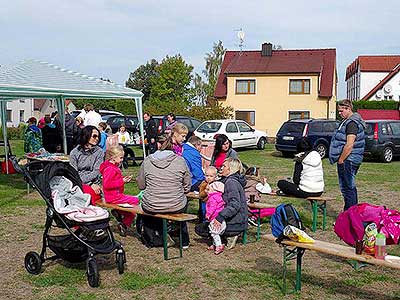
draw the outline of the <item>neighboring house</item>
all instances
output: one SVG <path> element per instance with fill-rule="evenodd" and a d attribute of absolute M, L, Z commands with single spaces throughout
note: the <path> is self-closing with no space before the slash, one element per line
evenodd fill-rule
<path fill-rule="evenodd" d="M 33 107 L 32 106 L 32 102 L 34 102 L 30 99 L 16 99 L 8 102 L 7 103 L 6 117 L 7 123 L 7 127 L 17 127 L 21 122 L 25 122 L 29 119 L 28 118 L 32 116 Z"/>
<path fill-rule="evenodd" d="M 38 119 L 47 115 L 47 116 L 51 116 L 52 113 L 57 110 L 56 103 L 56 101 L 52 99 L 34 99 L 33 109 L 34 109 L 33 115 Z M 68 107 L 69 112 L 76 110 L 76 108 L 74 104 L 73 104 L 71 100 L 65 100 L 66 107 Z"/>
<path fill-rule="evenodd" d="M 244 120 L 259 130 L 266 131 L 269 137 L 274 137 L 282 124 L 289 119 L 300 118 L 335 118 L 336 114 L 337 75 L 336 68 L 336 49 L 282 50 L 272 50 L 272 43 L 263 43 L 261 51 L 227 51 L 223 61 L 214 96 L 222 105 L 234 107 L 235 118 Z"/>
<path fill-rule="evenodd" d="M 351 100 L 391 100 L 400 101 L 400 55 L 381 55 L 379 56 L 359 56 L 347 67 L 346 72 L 347 98 Z"/>

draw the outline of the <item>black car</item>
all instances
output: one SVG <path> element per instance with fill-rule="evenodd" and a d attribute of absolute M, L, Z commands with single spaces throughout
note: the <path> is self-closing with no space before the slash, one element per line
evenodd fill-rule
<path fill-rule="evenodd" d="M 116 116 L 111 116 L 107 119 L 107 123 L 110 127 L 111 128 L 113 133 L 116 133 L 119 129 L 119 128 L 123 123 L 125 126 L 127 131 L 134 134 L 138 131 L 138 120 L 137 116 L 133 115 L 123 116 L 125 115 L 121 115 Z"/>
<path fill-rule="evenodd" d="M 364 156 L 370 156 L 376 158 L 378 158 L 385 163 L 389 163 L 393 160 L 394 156 L 400 156 L 400 120 L 367 120 L 366 122 L 365 137 L 366 135 L 365 142 L 366 140 Z"/>
<path fill-rule="evenodd" d="M 202 122 L 198 120 L 191 117 L 185 116 L 176 116 L 176 118 L 177 122 L 181 123 L 187 126 L 188 130 L 188 134 L 187 137 L 191 136 L 195 130 Z M 153 118 L 156 122 L 156 124 L 158 128 L 158 134 L 162 134 L 167 126 L 168 126 L 168 121 L 166 117 L 167 116 L 153 116 Z"/>
<path fill-rule="evenodd" d="M 305 137 L 310 141 L 316 151 L 318 151 L 322 158 L 326 157 L 328 154 L 330 143 L 335 130 L 339 124 L 339 122 L 335 120 L 325 119 L 293 119 L 283 123 L 276 136 L 276 141 L 275 148 L 279 151 L 281 151 L 283 156 L 287 157 L 295 154 L 297 145 L 302 138 Z"/>

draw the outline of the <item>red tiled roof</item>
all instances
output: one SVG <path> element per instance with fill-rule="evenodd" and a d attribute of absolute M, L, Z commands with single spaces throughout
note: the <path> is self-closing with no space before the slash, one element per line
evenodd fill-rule
<path fill-rule="evenodd" d="M 239 51 L 227 51 L 224 58 L 215 91 L 214 96 L 218 98 L 225 97 L 227 92 L 226 79 L 227 74 L 310 74 L 312 73 L 321 75 L 319 97 L 331 97 L 333 93 L 333 84 L 335 76 L 336 58 L 336 49 L 311 49 L 309 50 L 272 50 L 272 56 L 262 56 L 260 51 L 244 51 L 240 53 Z"/>
<path fill-rule="evenodd" d="M 389 72 L 399 64 L 400 64 L 400 55 L 379 55 L 377 56 L 359 56 L 347 67 L 346 72 L 346 80 L 350 77 L 357 72 L 358 67 L 360 67 L 360 71 L 365 72 Z"/>
<path fill-rule="evenodd" d="M 396 75 L 400 70 L 400 64 L 396 66 L 395 67 L 393 70 L 391 70 L 389 74 L 384 78 L 369 92 L 361 99 L 363 100 L 367 100 L 373 96 L 378 90 L 382 89 L 385 84 L 390 81 L 390 79 Z"/>
<path fill-rule="evenodd" d="M 376 120 L 380 119 L 385 120 L 400 120 L 400 112 L 397 110 L 382 110 L 362 109 L 358 109 L 357 111 L 361 116 L 364 120 Z"/>

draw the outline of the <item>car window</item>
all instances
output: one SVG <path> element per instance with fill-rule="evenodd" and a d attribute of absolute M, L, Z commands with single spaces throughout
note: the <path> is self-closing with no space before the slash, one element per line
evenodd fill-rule
<path fill-rule="evenodd" d="M 191 119 L 191 121 L 193 125 L 194 128 L 197 128 L 201 123 L 201 122 L 195 119 Z"/>
<path fill-rule="evenodd" d="M 220 128 L 222 124 L 219 122 L 204 122 L 204 123 L 200 125 L 200 126 L 197 130 L 198 132 L 209 133 L 213 133 L 217 132 Z"/>
<path fill-rule="evenodd" d="M 178 122 L 183 124 L 187 127 L 188 127 L 189 130 L 193 128 L 191 123 L 189 119 L 185 118 L 181 119 L 177 119 Z"/>
<path fill-rule="evenodd" d="M 279 133 L 285 134 L 290 132 L 291 133 L 295 133 L 302 134 L 305 126 L 305 123 L 295 122 L 288 122 L 283 124 L 279 131 Z"/>
<path fill-rule="evenodd" d="M 323 132 L 323 122 L 312 122 L 309 124 L 309 128 L 310 132 L 314 132 L 316 133 Z"/>
<path fill-rule="evenodd" d="M 226 126 L 226 131 L 227 133 L 231 133 L 238 132 L 238 129 L 236 124 L 234 123 L 236 122 L 229 122 Z"/>
<path fill-rule="evenodd" d="M 125 123 L 124 121 L 124 117 L 114 117 L 111 121 L 111 125 L 115 125 L 120 126 L 120 125 Z"/>
<path fill-rule="evenodd" d="M 323 131 L 326 132 L 334 132 L 336 128 L 336 122 L 324 122 L 323 125 Z"/>
<path fill-rule="evenodd" d="M 394 122 L 392 123 L 393 122 L 389 123 L 390 125 L 390 127 L 392 131 L 393 135 L 400 135 L 400 122 Z"/>
<path fill-rule="evenodd" d="M 237 122 L 238 127 L 240 132 L 251 132 L 253 131 L 251 127 L 247 124 L 243 122 Z"/>

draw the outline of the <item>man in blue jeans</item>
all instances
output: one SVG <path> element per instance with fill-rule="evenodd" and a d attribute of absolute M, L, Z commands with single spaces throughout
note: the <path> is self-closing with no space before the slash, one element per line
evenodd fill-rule
<path fill-rule="evenodd" d="M 338 108 L 339 114 L 343 119 L 332 138 L 329 153 L 329 159 L 331 164 L 337 163 L 337 167 L 339 184 L 345 203 L 344 210 L 346 210 L 352 206 L 356 205 L 358 202 L 357 190 L 355 180 L 356 175 L 361 164 L 363 157 L 365 142 L 365 136 L 364 132 L 365 128 L 365 123 L 359 114 L 352 111 L 353 107 L 351 101 L 346 99 L 338 103 Z"/>

